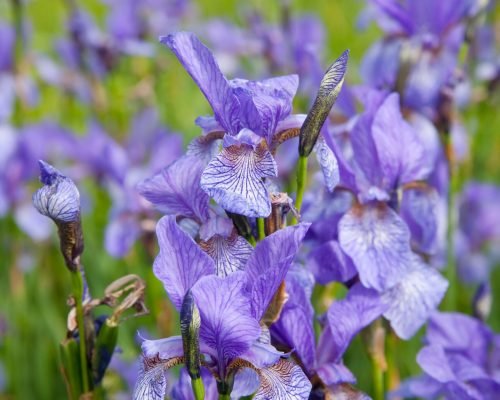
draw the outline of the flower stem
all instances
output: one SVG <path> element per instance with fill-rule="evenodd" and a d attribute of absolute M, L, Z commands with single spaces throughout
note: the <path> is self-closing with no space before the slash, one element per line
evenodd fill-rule
<path fill-rule="evenodd" d="M 376 360 L 372 359 L 372 376 L 374 388 L 374 393 L 373 400 L 384 400 L 384 372 L 380 366 L 380 365 Z"/>
<path fill-rule="evenodd" d="M 230 400 L 230 394 L 219 394 L 219 400 Z"/>
<path fill-rule="evenodd" d="M 205 396 L 205 392 L 203 382 L 201 378 L 196 378 L 198 379 L 192 379 L 191 382 L 194 395 L 195 399 L 198 400 L 204 400 Z"/>
<path fill-rule="evenodd" d="M 84 320 L 82 299 L 83 293 L 83 280 L 79 269 L 71 273 L 71 277 L 72 283 L 76 306 L 77 320 L 79 336 L 80 358 L 80 362 L 82 378 L 82 384 L 84 393 L 88 393 L 90 389 L 87 363 L 85 331 L 84 326 Z"/>
<path fill-rule="evenodd" d="M 307 156 L 299 156 L 297 168 L 297 196 L 296 194 L 295 208 L 299 214 L 302 205 L 305 189 L 307 177 Z M 296 224 L 298 222 L 296 217 L 293 217 L 292 224 Z"/>
<path fill-rule="evenodd" d="M 257 218 L 257 222 L 258 238 L 259 240 L 263 240 L 266 237 L 265 232 L 265 226 L 264 219 L 262 218 Z"/>

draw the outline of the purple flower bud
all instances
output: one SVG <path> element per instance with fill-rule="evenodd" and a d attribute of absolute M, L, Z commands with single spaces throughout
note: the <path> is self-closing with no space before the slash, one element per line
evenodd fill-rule
<path fill-rule="evenodd" d="M 39 161 L 40 169 L 40 181 L 45 185 L 37 190 L 33 196 L 33 203 L 35 207 L 41 214 L 49 217 L 55 221 L 68 222 L 78 221 L 80 217 L 80 198 L 78 190 L 72 180 L 63 175 L 56 169 L 50 165 L 41 160 Z"/>

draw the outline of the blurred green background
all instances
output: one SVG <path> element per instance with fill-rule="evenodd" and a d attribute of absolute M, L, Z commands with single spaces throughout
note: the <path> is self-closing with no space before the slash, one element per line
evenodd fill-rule
<path fill-rule="evenodd" d="M 0 355 L 6 374 L 6 394 L 0 394 L 0 399 L 62 399 L 66 397 L 65 387 L 58 369 L 58 343 L 64 338 L 67 310 L 66 300 L 70 292 L 70 277 L 59 254 L 56 230 L 49 242 L 34 243 L 15 226 L 12 216 L 0 220 Z M 77 132 L 83 132 L 87 120 L 96 112 L 100 122 L 118 140 L 127 136 L 129 123 L 135 111 L 146 104 L 156 105 L 162 119 L 172 130 L 183 134 L 185 143 L 200 132 L 194 124 L 195 117 L 211 113 L 207 102 L 177 61 L 164 47 L 158 50 L 159 60 L 135 57 L 122 58 L 117 68 L 102 82 L 105 99 L 102 108 L 94 111 L 76 102 L 69 104 L 62 92 L 40 83 L 41 100 L 35 108 L 22 110 L 16 117 L 18 125 L 50 118 Z M 92 294 L 99 296 L 110 281 L 129 273 L 138 274 L 147 281 L 146 303 L 151 312 L 148 316 L 128 320 L 121 327 L 119 341 L 125 359 L 132 362 L 140 352 L 136 337 L 138 330 L 145 328 L 152 337 L 165 337 L 178 331 L 177 315 L 170 305 L 162 286 L 152 275 L 152 259 L 142 242 L 138 242 L 126 258 L 117 260 L 107 254 L 103 246 L 104 232 L 111 201 L 106 191 L 92 182 L 85 182 L 82 190 L 95 199 L 93 211 L 84 215 L 85 250 L 83 260 Z M 352 51 L 347 82 L 359 83 L 358 66 L 363 54 L 381 33 L 373 23 L 362 33 L 355 26 L 364 2 L 351 0 L 291 1 L 292 13 L 312 12 L 323 20 L 327 34 L 324 67 L 347 47 Z M 470 134 L 473 152 L 460 171 L 463 181 L 470 178 L 500 183 L 500 117 L 497 92 L 495 101 L 482 101 L 465 110 L 462 117 Z M 64 33 L 67 10 L 62 0 L 31 0 L 26 3 L 26 17 L 32 26 L 31 49 L 37 52 L 53 54 L 53 39 Z M 199 19 L 222 18 L 242 24 L 245 10 L 257 9 L 271 22 L 278 22 L 281 10 L 279 2 L 256 0 L 243 3 L 235 0 L 212 1 L 202 0 L 196 2 Z M 359 388 L 369 393 L 371 389 L 369 361 L 358 338 L 349 348 L 345 361 L 359 379 Z M 420 346 L 418 337 L 406 343 L 399 343 L 396 356 L 403 377 L 419 372 L 414 357 Z M 496 331 L 500 330 L 500 273 L 497 267 L 493 275 L 494 300 L 490 323 Z M 84 0 L 79 3 L 103 25 L 108 7 L 99 0 Z M 152 76 L 151 94 L 145 98 L 134 98 L 132 94 L 139 83 Z M 104 382 L 110 393 L 124 386 L 117 375 L 109 374 Z M 473 288 L 464 287 L 459 291 L 464 311 L 468 311 Z M 1 0 L 0 13 L 2 19 L 11 20 L 9 1 Z M 302 108 L 296 112 L 307 112 Z M 33 190 L 38 186 L 34 181 Z"/>

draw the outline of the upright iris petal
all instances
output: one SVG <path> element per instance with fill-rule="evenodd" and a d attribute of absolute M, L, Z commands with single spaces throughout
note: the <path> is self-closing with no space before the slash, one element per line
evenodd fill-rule
<path fill-rule="evenodd" d="M 178 226 L 174 216 L 168 216 L 163 218 L 158 222 L 157 229 L 157 233 L 160 249 L 160 254 L 156 257 L 153 268 L 155 275 L 163 284 L 171 300 L 178 310 L 180 309 L 185 295 L 190 288 L 203 276 L 213 274 L 215 271 L 213 260 L 195 243 L 193 239 Z"/>
<path fill-rule="evenodd" d="M 250 314 L 250 305 L 247 298 L 243 294 L 244 274 L 236 272 L 226 278 L 220 278 L 216 276 L 211 276 L 201 279 L 192 289 L 192 293 L 200 312 L 202 324 L 199 337 L 211 348 L 219 363 L 220 373 L 223 377 L 225 373 L 225 367 L 229 362 L 242 354 L 249 349 L 252 343 L 258 339 L 261 330 L 257 321 Z"/>

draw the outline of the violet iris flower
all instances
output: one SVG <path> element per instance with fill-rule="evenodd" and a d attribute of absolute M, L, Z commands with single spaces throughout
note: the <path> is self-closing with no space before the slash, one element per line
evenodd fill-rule
<path fill-rule="evenodd" d="M 322 333 L 316 345 L 313 325 L 314 313 L 310 300 L 315 279 L 303 267 L 296 265 L 288 273 L 286 281 L 287 290 L 293 294 L 285 304 L 278 321 L 272 325 L 271 330 L 273 341 L 287 348 L 295 350 L 292 354 L 302 366 L 309 379 L 316 382 L 320 381 L 324 391 L 332 394 L 342 390 L 342 384 L 352 384 L 356 382 L 356 377 L 343 365 L 342 358 L 350 342 L 357 333 L 376 319 L 387 309 L 387 305 L 383 303 L 375 290 L 365 288 L 360 284 L 356 284 L 349 292 L 345 299 L 334 302 L 327 312 Z"/>
<path fill-rule="evenodd" d="M 190 291 L 199 310 L 201 318 L 200 339 L 200 348 L 204 358 L 202 365 L 211 371 L 219 383 L 230 385 L 245 368 L 255 371 L 259 384 L 255 399 L 285 398 L 308 399 L 311 385 L 299 366 L 286 359 L 285 355 L 271 346 L 260 323 L 272 298 L 286 275 L 309 224 L 301 224 L 278 231 L 259 242 L 248 258 L 242 270 L 217 276 L 215 260 L 201 249 L 192 238 L 177 225 L 174 215 L 160 219 L 157 228 L 160 250 L 153 267 L 156 277 L 162 281 L 169 296 L 176 308 L 180 309 L 185 295 Z M 142 348 L 145 359 L 143 373 L 140 377 L 135 392 L 135 399 L 158 399 L 166 393 L 166 383 L 164 375 L 166 369 L 181 362 L 184 355 L 181 336 L 164 339 L 144 341 Z M 247 395 L 256 389 L 253 384 L 249 384 Z"/>
<path fill-rule="evenodd" d="M 493 333 L 484 323 L 472 317 L 457 313 L 436 313 L 430 318 L 425 339 L 425 347 L 417 354 L 417 361 L 425 374 L 406 380 L 394 394 L 398 397 L 417 397 L 427 399 L 441 398 L 448 399 L 479 400 L 497 398 L 500 388 L 498 358 L 500 341 L 498 335 Z"/>
<path fill-rule="evenodd" d="M 197 123 L 203 130 L 205 134 L 200 140 L 210 140 L 209 133 L 218 132 L 217 138 L 223 137 L 223 149 L 204 169 L 201 178 L 201 188 L 222 207 L 231 212 L 252 217 L 265 217 L 270 214 L 271 208 L 268 190 L 263 179 L 277 176 L 277 167 L 269 149 L 277 132 L 281 131 L 280 123 L 284 125 L 292 110 L 292 100 L 298 85 L 298 79 L 296 75 L 285 76 L 258 81 L 249 81 L 241 79 L 228 80 L 224 77 L 210 51 L 192 33 L 181 32 L 160 38 L 161 42 L 168 46 L 174 53 L 199 87 L 211 105 L 214 112 L 214 117 L 197 118 Z M 289 118 L 291 122 L 286 129 L 299 127 L 301 123 Z"/>
<path fill-rule="evenodd" d="M 328 224 L 338 224 L 337 231 L 321 228 L 322 222 L 312 228 L 316 235 L 327 232 L 322 245 L 311 254 L 313 268 L 324 284 L 331 280 L 348 281 L 357 276 L 364 287 L 373 289 L 380 294 L 382 302 L 389 306 L 382 314 L 391 321 L 391 325 L 400 338 L 409 339 L 425 321 L 442 299 L 448 284 L 436 270 L 426 264 L 412 249 L 411 239 L 419 250 L 425 248 L 425 243 L 436 235 L 435 201 L 437 196 L 431 187 L 423 183 L 432 170 L 433 163 L 426 152 L 426 148 L 412 127 L 401 117 L 398 94 L 387 95 L 376 92 L 368 92 L 366 98 L 366 111 L 358 117 L 350 135 L 352 157 L 350 164 L 333 140 L 328 141 L 336 152 L 340 167 L 341 186 L 352 194 L 333 194 L 336 202 L 324 207 L 329 214 Z"/>

